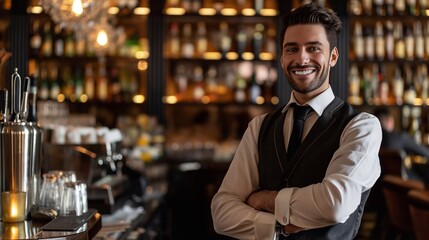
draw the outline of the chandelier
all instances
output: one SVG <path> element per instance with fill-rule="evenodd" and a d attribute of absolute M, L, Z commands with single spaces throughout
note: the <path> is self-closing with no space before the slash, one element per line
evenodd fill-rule
<path fill-rule="evenodd" d="M 64 28 L 67 28 L 73 30 L 77 33 L 82 30 L 85 29 L 99 19 L 101 15 L 106 14 L 106 10 L 108 6 L 109 1 L 101 0 L 41 0 L 41 5 L 45 12 L 49 14 L 54 22 Z"/>

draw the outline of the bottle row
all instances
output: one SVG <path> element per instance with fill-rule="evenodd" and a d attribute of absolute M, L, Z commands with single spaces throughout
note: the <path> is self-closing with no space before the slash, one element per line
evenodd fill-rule
<path fill-rule="evenodd" d="M 140 84 L 138 76 L 135 72 L 115 66 L 107 68 L 105 62 L 101 61 L 97 64 L 87 63 L 84 65 L 80 64 L 72 65 L 53 63 L 41 63 L 34 75 L 38 81 L 38 99 L 45 100 L 55 100 L 59 102 L 67 101 L 78 102 L 97 101 L 128 102 L 132 101 L 135 96 L 139 94 Z"/>
<path fill-rule="evenodd" d="M 272 0 L 211 0 L 167 0 L 165 7 L 165 13 L 168 15 L 198 14 L 201 15 L 224 15 L 228 16 L 239 15 L 249 16 L 258 15 L 268 15 L 272 16 L 277 14 L 277 6 L 276 1 Z"/>
<path fill-rule="evenodd" d="M 277 70 L 271 63 L 265 62 L 241 61 L 243 62 L 231 62 L 218 65 L 211 65 L 205 66 L 189 63 L 178 63 L 173 69 L 167 85 L 166 93 L 169 98 L 166 99 L 167 103 L 184 102 L 197 102 L 201 103 L 220 102 L 254 103 L 259 104 L 270 103 L 275 105 L 278 101 L 274 91 L 277 78 Z"/>
<path fill-rule="evenodd" d="M 429 105 L 429 83 L 428 66 L 424 64 L 413 65 L 408 63 L 400 64 L 373 63 L 360 66 L 356 64 L 352 64 L 350 69 L 349 84 L 349 93 L 348 102 L 355 105 L 360 105 L 364 104 L 373 105 Z"/>
<path fill-rule="evenodd" d="M 410 61 L 417 60 L 425 60 L 429 59 L 429 20 L 425 21 L 416 20 L 418 21 L 405 23 L 400 21 L 376 21 L 375 24 L 365 24 L 365 25 L 358 21 L 354 22 L 353 27 L 353 37 L 351 42 L 350 55 L 350 59 L 355 60 L 376 60 L 380 61 L 389 60 L 406 60 Z"/>
<path fill-rule="evenodd" d="M 265 24 L 260 23 L 252 24 L 239 24 L 235 26 L 231 26 L 228 22 L 224 21 L 213 23 L 207 23 L 200 21 L 194 24 L 189 22 L 180 24 L 177 22 L 172 22 L 169 27 L 169 30 L 166 41 L 165 55 L 169 58 L 186 58 L 209 59 L 225 59 L 234 60 L 238 59 L 249 60 L 257 59 L 266 60 L 272 60 L 276 58 L 276 30 L 274 24 Z"/>
<path fill-rule="evenodd" d="M 76 35 L 73 31 L 62 28 L 59 24 L 55 25 L 50 21 L 42 21 L 36 18 L 32 23 L 32 27 L 30 35 L 29 47 L 31 56 L 35 58 L 45 57 L 92 57 L 96 55 L 97 51 L 97 41 L 99 41 L 96 36 L 90 34 L 87 38 L 83 37 L 76 37 Z M 111 34 L 112 39 L 116 40 L 110 44 L 105 51 L 108 56 L 137 58 L 144 59 L 148 58 L 148 42 L 147 38 L 140 37 L 137 32 L 127 33 L 124 27 L 118 26 L 120 27 L 115 28 L 115 32 Z"/>
<path fill-rule="evenodd" d="M 361 0 L 349 0 L 349 10 L 350 14 L 358 16 L 362 15 L 373 16 L 428 16 L 427 9 L 429 5 L 429 1 L 425 0 Z"/>

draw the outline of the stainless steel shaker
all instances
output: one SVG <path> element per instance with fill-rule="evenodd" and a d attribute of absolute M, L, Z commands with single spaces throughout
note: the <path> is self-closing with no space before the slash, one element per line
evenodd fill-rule
<path fill-rule="evenodd" d="M 15 68 L 15 72 L 12 76 L 11 109 L 11 120 L 4 122 L 0 132 L 1 152 L 1 191 L 22 191 L 26 192 L 26 217 L 28 218 L 32 208 L 33 188 L 30 180 L 32 172 L 32 143 L 34 138 L 35 132 L 34 128 L 28 124 L 23 120 L 23 116 L 25 116 L 25 108 L 21 110 L 21 104 L 25 106 L 26 103 L 22 104 L 21 101 L 21 79 Z"/>

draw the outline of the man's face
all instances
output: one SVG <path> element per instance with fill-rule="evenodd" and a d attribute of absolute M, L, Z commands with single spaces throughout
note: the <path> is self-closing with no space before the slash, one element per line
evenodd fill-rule
<path fill-rule="evenodd" d="M 338 58 L 338 51 L 336 47 L 331 52 L 329 49 L 329 44 L 326 33 L 322 25 L 318 24 L 300 24 L 288 27 L 285 33 L 283 41 L 281 61 L 281 65 L 290 85 L 299 95 L 314 96 L 326 90 L 329 86 L 329 69 L 335 65 Z"/>

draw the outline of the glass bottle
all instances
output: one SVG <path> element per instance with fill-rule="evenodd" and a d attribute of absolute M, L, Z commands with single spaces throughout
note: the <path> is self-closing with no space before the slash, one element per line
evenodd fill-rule
<path fill-rule="evenodd" d="M 203 57 L 205 52 L 207 52 L 208 46 L 208 42 L 207 35 L 206 26 L 204 22 L 201 21 L 197 23 L 197 27 L 196 46 L 196 50 L 197 54 L 199 57 Z"/>
<path fill-rule="evenodd" d="M 43 42 L 41 47 L 42 51 L 42 56 L 47 57 L 51 57 L 52 55 L 53 46 L 53 42 L 51 28 L 51 24 L 48 20 L 44 25 L 44 31 Z"/>
<path fill-rule="evenodd" d="M 354 53 L 357 60 L 363 60 L 364 58 L 365 53 L 364 52 L 364 41 L 363 36 L 362 25 L 360 22 L 356 22 L 354 25 L 354 29 L 353 46 Z"/>
<path fill-rule="evenodd" d="M 94 70 L 92 64 L 88 63 L 85 67 L 84 89 L 84 92 L 89 100 L 94 100 L 95 94 L 95 87 Z"/>
<path fill-rule="evenodd" d="M 380 16 L 384 16 L 385 14 L 385 9 L 383 8 L 384 4 L 384 0 L 373 0 L 373 4 L 375 9 L 375 15 Z"/>
<path fill-rule="evenodd" d="M 40 21 L 36 19 L 33 23 L 32 28 L 31 36 L 30 37 L 30 44 L 31 54 L 35 56 L 39 56 L 42 43 L 42 37 L 40 33 Z"/>
<path fill-rule="evenodd" d="M 372 60 L 374 59 L 375 49 L 374 50 L 375 46 L 373 31 L 371 26 L 365 26 L 364 29 L 364 36 L 365 56 L 368 60 Z"/>
<path fill-rule="evenodd" d="M 377 21 L 375 27 L 375 54 L 378 60 L 383 60 L 385 56 L 385 49 L 386 47 L 384 34 L 383 29 L 383 25 L 381 21 Z"/>
<path fill-rule="evenodd" d="M 405 42 L 403 36 L 403 27 L 401 22 L 397 20 L 394 31 L 395 43 L 395 58 L 401 60 L 399 59 L 404 59 L 406 54 L 405 46 Z"/>
<path fill-rule="evenodd" d="M 415 45 L 415 38 L 411 26 L 407 25 L 405 27 L 405 47 L 406 59 L 408 60 L 412 60 L 414 59 Z"/>
<path fill-rule="evenodd" d="M 193 39 L 192 26 L 190 23 L 186 23 L 183 25 L 182 34 L 182 39 L 181 52 L 181 56 L 185 58 L 193 58 L 195 50 L 194 42 Z"/>
<path fill-rule="evenodd" d="M 27 122 L 30 122 L 37 123 L 38 119 L 37 112 L 37 91 L 38 81 L 37 77 L 39 77 L 35 74 L 33 74 L 30 78 L 30 86 L 28 96 L 28 111 Z"/>
<path fill-rule="evenodd" d="M 398 15 L 403 16 L 401 15 L 405 15 L 406 5 L 405 1 L 407 0 L 395 0 L 395 9 Z"/>
<path fill-rule="evenodd" d="M 417 21 L 414 23 L 414 27 L 415 45 L 415 58 L 418 60 L 423 60 L 424 56 L 424 50 L 425 52 L 424 46 L 424 42 L 422 26 L 421 21 Z"/>
<path fill-rule="evenodd" d="M 386 58 L 389 60 L 393 60 L 395 56 L 395 51 L 394 53 L 395 45 L 394 32 L 393 25 L 392 21 L 388 20 L 387 22 L 386 20 L 386 27 L 385 42 L 386 50 L 385 48 L 386 54 Z"/>
<path fill-rule="evenodd" d="M 179 29 L 179 25 L 177 22 L 173 22 L 170 26 L 170 33 L 169 31 L 170 38 L 169 47 L 170 55 L 173 57 L 178 57 L 180 53 L 180 46 L 181 46 L 180 42 Z"/>
<path fill-rule="evenodd" d="M 220 28 L 219 37 L 219 49 L 221 53 L 224 58 L 226 57 L 226 55 L 231 48 L 232 40 L 229 31 L 229 24 L 226 22 L 221 22 L 219 28 Z"/>
<path fill-rule="evenodd" d="M 63 35 L 63 30 L 61 26 L 62 25 L 56 24 L 54 30 L 55 41 L 54 46 L 54 52 L 55 56 L 60 57 L 64 55 L 64 44 L 65 46 Z"/>
<path fill-rule="evenodd" d="M 403 103 L 404 85 L 404 80 L 402 76 L 401 66 L 396 66 L 395 69 L 395 74 L 393 80 L 393 94 L 395 98 L 395 103 L 398 105 L 402 105 Z"/>
<path fill-rule="evenodd" d="M 384 3 L 385 1 L 386 11 L 386 15 L 389 16 L 393 16 L 394 14 L 395 9 L 394 4 L 395 0 L 385 0 Z"/>

